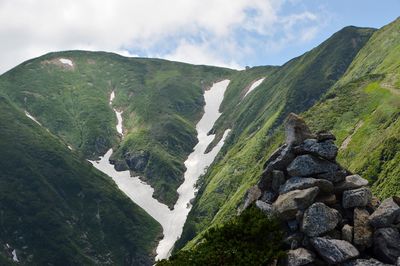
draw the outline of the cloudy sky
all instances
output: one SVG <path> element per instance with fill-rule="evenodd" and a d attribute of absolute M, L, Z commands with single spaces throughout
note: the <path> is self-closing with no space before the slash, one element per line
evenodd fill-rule
<path fill-rule="evenodd" d="M 0 0 L 0 74 L 26 60 L 53 51 L 77 49 L 110 51 L 129 56 L 156 57 L 198 64 L 206 64 L 242 68 L 246 66 L 273 64 L 280 64 L 314 47 L 344 26 L 350 25 L 374 27 L 381 27 L 399 16 L 400 0 L 248 0 Z"/>

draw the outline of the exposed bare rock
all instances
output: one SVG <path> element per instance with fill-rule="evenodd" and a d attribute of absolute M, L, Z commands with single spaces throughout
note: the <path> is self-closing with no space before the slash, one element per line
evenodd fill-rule
<path fill-rule="evenodd" d="M 359 252 L 353 245 L 346 241 L 342 240 L 333 239 L 329 239 L 321 237 L 318 237 L 311 239 L 311 243 L 314 248 L 318 253 L 327 263 L 332 264 L 338 264 L 359 256 Z"/>
<path fill-rule="evenodd" d="M 375 231 L 374 236 L 374 253 L 377 258 L 382 261 L 388 263 L 395 264 L 400 256 L 400 234 L 398 230 L 394 228 L 388 228 L 380 228 Z"/>
<path fill-rule="evenodd" d="M 368 181 L 357 174 L 355 175 L 346 176 L 344 181 L 336 185 L 335 190 L 335 192 L 342 192 L 346 190 L 348 190 L 360 188 L 368 185 Z"/>
<path fill-rule="evenodd" d="M 369 188 L 363 187 L 361 188 L 352 190 L 348 190 L 343 193 L 343 195 L 342 204 L 344 208 L 363 207 L 367 206 L 367 205 L 370 201 L 372 197 L 372 194 Z"/>
<path fill-rule="evenodd" d="M 315 258 L 315 255 L 310 251 L 304 248 L 297 248 L 299 249 L 291 250 L 289 251 L 287 255 L 288 256 L 287 261 L 288 259 L 287 264 L 289 266 L 297 266 L 306 265 L 313 262 Z"/>
<path fill-rule="evenodd" d="M 334 229 L 337 225 L 341 219 L 341 215 L 337 210 L 330 208 L 322 203 L 318 202 L 311 205 L 305 212 L 303 217 L 302 230 L 307 236 L 312 237 L 319 236 L 325 233 Z"/>
<path fill-rule="evenodd" d="M 308 155 L 303 155 L 296 157 L 288 167 L 287 169 L 289 176 L 301 176 L 299 177 L 315 176 L 321 174 L 333 173 L 339 170 L 339 166 L 332 162 L 322 159 L 316 157 L 312 155 L 306 154 Z"/>
<path fill-rule="evenodd" d="M 369 225 L 368 221 L 369 213 L 365 209 L 355 208 L 354 211 L 354 241 L 353 243 L 358 247 L 362 249 L 370 247 L 372 244 L 373 228 Z"/>
<path fill-rule="evenodd" d="M 328 140 L 321 142 L 319 142 L 315 139 L 307 139 L 300 145 L 295 147 L 294 150 L 296 154 L 311 154 L 318 157 L 321 157 L 328 160 L 333 160 L 335 159 L 337 155 L 338 149 L 334 143 L 333 140 Z"/>
<path fill-rule="evenodd" d="M 273 208 L 274 208 L 282 219 L 287 220 L 292 219 L 296 217 L 296 213 L 300 210 L 304 210 L 310 206 L 313 202 L 319 191 L 319 187 L 313 187 L 308 189 L 300 190 L 296 190 L 283 194 L 281 194 L 273 204 Z"/>
<path fill-rule="evenodd" d="M 376 228 L 384 227 L 388 227 L 392 225 L 400 216 L 400 198 L 398 197 L 392 197 L 383 201 L 381 205 L 373 212 L 369 218 L 369 221 L 372 226 Z"/>
<path fill-rule="evenodd" d="M 342 240 L 344 240 L 350 243 L 354 242 L 353 241 L 353 227 L 347 224 L 343 226 L 342 231 Z"/>
<path fill-rule="evenodd" d="M 248 190 L 246 194 L 244 203 L 243 208 L 243 210 L 249 207 L 250 205 L 261 197 L 262 193 L 258 186 L 256 185 L 248 189 Z"/>
<path fill-rule="evenodd" d="M 281 194 L 286 193 L 290 191 L 300 189 L 304 189 L 316 186 L 317 187 L 319 187 L 320 191 L 324 193 L 331 193 L 333 190 L 333 184 L 329 181 L 322 179 L 308 178 L 296 177 L 292 177 L 286 181 L 284 185 L 282 185 L 279 191 Z"/>
<path fill-rule="evenodd" d="M 312 138 L 314 138 L 314 135 L 313 135 L 303 119 L 297 115 L 293 113 L 290 113 L 287 118 L 285 122 L 285 124 L 286 144 L 290 145 L 292 144 L 296 145 L 301 144 L 304 140 Z"/>

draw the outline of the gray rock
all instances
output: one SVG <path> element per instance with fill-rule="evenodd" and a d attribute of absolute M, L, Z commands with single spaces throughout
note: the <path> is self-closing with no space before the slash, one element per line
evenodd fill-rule
<path fill-rule="evenodd" d="M 370 247 L 372 244 L 373 228 L 369 225 L 368 220 L 369 214 L 367 210 L 358 208 L 354 208 L 354 240 L 353 244 L 362 249 Z"/>
<path fill-rule="evenodd" d="M 397 258 L 400 257 L 400 234 L 398 230 L 394 228 L 386 227 L 388 228 L 380 228 L 375 231 L 374 236 L 374 243 L 373 250 L 376 257 L 380 260 L 384 262 L 393 264 L 397 262 Z"/>
<path fill-rule="evenodd" d="M 331 208 L 320 202 L 318 202 L 311 205 L 305 212 L 303 217 L 302 230 L 307 236 L 312 237 L 319 236 L 325 233 L 334 229 L 337 225 L 341 219 L 341 214 L 336 210 Z"/>
<path fill-rule="evenodd" d="M 333 239 L 329 239 L 321 237 L 318 237 L 311 239 L 311 243 L 314 248 L 318 253 L 327 263 L 332 264 L 338 264 L 359 256 L 359 252 L 353 245 L 346 241 L 342 240 Z"/>
<path fill-rule="evenodd" d="M 342 231 L 342 240 L 344 240 L 350 243 L 354 242 L 353 241 L 353 227 L 347 224 L 343 226 Z"/>
<path fill-rule="evenodd" d="M 296 215 L 299 210 L 304 210 L 310 206 L 319 192 L 319 187 L 313 187 L 308 189 L 300 190 L 296 190 L 283 194 L 281 194 L 273 204 L 273 208 L 279 215 L 282 219 L 286 220 L 295 219 Z"/>
<path fill-rule="evenodd" d="M 268 203 L 264 202 L 260 200 L 257 200 L 255 203 L 256 207 L 257 207 L 264 213 L 269 216 L 273 215 L 273 212 L 272 205 Z"/>
<path fill-rule="evenodd" d="M 262 196 L 261 199 L 263 201 L 267 203 L 268 203 L 272 204 L 276 199 L 278 197 L 278 193 L 274 192 L 269 190 L 270 191 L 265 191 Z"/>
<path fill-rule="evenodd" d="M 287 254 L 287 261 L 288 261 L 287 265 L 290 266 L 297 266 L 306 265 L 313 262 L 315 258 L 315 255 L 310 251 L 304 248 L 300 248 L 293 250 L 289 250 Z"/>
<path fill-rule="evenodd" d="M 303 119 L 295 114 L 294 113 L 290 113 L 286 119 L 284 126 L 285 126 L 286 144 L 290 145 L 291 144 L 299 145 L 300 144 L 305 140 L 307 139 L 314 138 L 314 137 L 310 130 Z"/>
<path fill-rule="evenodd" d="M 292 177 L 287 180 L 281 187 L 279 191 L 282 194 L 286 193 L 290 191 L 300 189 L 304 189 L 316 186 L 317 187 L 319 187 L 320 191 L 326 193 L 331 193 L 333 190 L 333 185 L 330 181 L 322 179 L 308 178 L 296 177 Z"/>
<path fill-rule="evenodd" d="M 246 193 L 245 199 L 242 210 L 244 210 L 250 206 L 250 205 L 261 197 L 262 193 L 258 186 L 256 185 L 252 187 L 248 189 L 248 190 Z"/>
<path fill-rule="evenodd" d="M 333 160 L 335 159 L 337 155 L 338 149 L 332 140 L 328 140 L 321 142 L 317 142 L 317 140 L 315 139 L 306 139 L 302 144 L 294 148 L 296 154 L 310 154 L 321 157 L 328 160 Z"/>
<path fill-rule="evenodd" d="M 392 197 L 383 201 L 379 207 L 373 212 L 369 218 L 369 222 L 373 227 L 377 228 L 386 227 L 390 227 L 400 216 L 400 198 L 398 197 Z"/>
<path fill-rule="evenodd" d="M 367 204 L 371 201 L 372 195 L 370 189 L 366 187 L 362 187 L 362 188 L 352 190 L 348 190 L 343 193 L 342 202 L 342 204 L 344 208 L 363 207 L 367 206 Z"/>
<path fill-rule="evenodd" d="M 346 176 L 344 181 L 340 183 L 335 186 L 335 192 L 342 192 L 346 190 L 348 190 L 360 188 L 368 185 L 368 181 L 360 176 L 358 175 L 349 175 L 351 176 Z"/>
<path fill-rule="evenodd" d="M 348 262 L 343 265 L 345 266 L 391 266 L 391 264 L 386 264 L 379 261 L 375 259 L 371 258 L 372 259 L 359 259 L 351 261 Z"/>
<path fill-rule="evenodd" d="M 277 193 L 279 190 L 280 186 L 284 184 L 286 180 L 283 171 L 277 170 L 273 170 L 272 175 L 272 190 L 276 191 Z"/>
<path fill-rule="evenodd" d="M 289 145 L 284 147 L 275 152 L 279 153 L 277 154 L 274 153 L 270 159 L 268 159 L 266 163 L 266 167 L 264 169 L 260 180 L 258 184 L 261 190 L 265 191 L 271 188 L 273 179 L 273 171 L 276 170 L 286 170 L 287 166 L 292 162 L 295 157 L 295 156 L 292 150 L 292 147 L 293 146 Z M 271 158 L 274 158 L 273 161 Z"/>
<path fill-rule="evenodd" d="M 329 180 L 330 181 L 334 183 L 342 182 L 349 173 L 345 170 L 341 169 L 339 170 L 334 172 L 330 172 L 317 175 L 316 178 Z"/>
<path fill-rule="evenodd" d="M 336 164 L 326 160 L 318 158 L 312 155 L 301 155 L 294 159 L 288 167 L 287 169 L 289 176 L 299 176 L 304 177 L 309 176 L 313 176 L 321 174 L 333 173 L 339 170 L 339 166 Z"/>
<path fill-rule="evenodd" d="M 316 199 L 314 200 L 317 202 L 321 202 L 329 206 L 335 205 L 337 202 L 337 200 L 335 194 L 326 194 L 324 195 L 318 195 Z"/>
<path fill-rule="evenodd" d="M 283 240 L 286 245 L 290 247 L 290 249 L 296 249 L 300 247 L 300 243 L 301 243 L 304 236 L 303 234 L 299 232 L 296 232 L 288 236 Z"/>

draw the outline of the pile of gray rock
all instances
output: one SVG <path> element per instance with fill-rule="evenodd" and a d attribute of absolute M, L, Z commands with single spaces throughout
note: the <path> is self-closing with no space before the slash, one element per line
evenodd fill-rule
<path fill-rule="evenodd" d="M 312 134 L 303 119 L 294 114 L 290 114 L 286 121 L 285 127 L 286 133 L 286 143 L 276 151 L 264 165 L 264 171 L 258 184 L 249 190 L 245 198 L 244 209 L 254 203 L 259 208 L 268 215 L 278 216 L 284 224 L 286 236 L 284 242 L 288 249 L 288 255 L 284 262 L 279 263 L 292 266 L 303 265 L 400 265 L 400 198 L 396 197 L 389 198 L 380 203 L 378 199 L 373 196 L 368 186 L 368 181 L 360 176 L 352 173 L 342 167 L 335 161 L 338 150 L 334 143 L 335 139 L 334 135 L 324 132 Z"/>

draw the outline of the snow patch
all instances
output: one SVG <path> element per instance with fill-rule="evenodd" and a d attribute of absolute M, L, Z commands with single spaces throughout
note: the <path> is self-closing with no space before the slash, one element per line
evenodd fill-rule
<path fill-rule="evenodd" d="M 250 87 L 246 93 L 243 98 L 244 98 L 252 91 L 260 85 L 265 79 L 265 78 L 266 77 L 262 78 L 253 82 Z"/>
<path fill-rule="evenodd" d="M 35 122 L 39 125 L 41 126 L 43 125 L 39 122 L 38 122 L 36 118 L 32 116 L 29 112 L 25 111 L 25 115 L 29 118 Z"/>
<path fill-rule="evenodd" d="M 69 66 L 73 67 L 74 66 L 72 60 L 64 58 L 60 58 L 59 61 L 63 64 L 69 65 Z"/>
<path fill-rule="evenodd" d="M 204 92 L 205 105 L 204 108 L 204 114 L 196 126 L 198 144 L 194 147 L 194 151 L 189 155 L 185 163 L 187 169 L 184 175 L 185 181 L 177 190 L 179 197 L 177 202 L 172 210 L 152 197 L 154 190 L 151 186 L 141 180 L 138 176 L 132 177 L 129 171 L 116 171 L 109 159 L 113 152 L 112 148 L 98 161 L 90 161 L 94 167 L 111 177 L 117 185 L 130 199 L 141 207 L 151 216 L 160 223 L 163 229 L 164 238 L 158 243 L 156 259 L 161 259 L 168 258 L 173 248 L 176 241 L 182 233 L 183 227 L 191 207 L 190 200 L 195 197 L 196 190 L 194 186 L 198 179 L 207 169 L 214 160 L 216 156 L 222 147 L 231 129 L 226 130 L 222 138 L 219 142 L 209 153 L 205 153 L 208 146 L 214 139 L 216 135 L 207 135 L 220 115 L 219 108 L 224 96 L 225 91 L 229 84 L 230 80 L 224 80 L 213 84 L 210 90 Z M 118 120 L 117 131 L 122 135 L 122 113 L 113 108 Z M 109 101 L 110 105 L 112 105 L 116 93 L 113 91 L 110 96 Z"/>
<path fill-rule="evenodd" d="M 19 262 L 19 260 L 16 253 L 16 252 L 15 248 L 12 252 L 13 257 L 13 261 L 15 262 Z"/>

